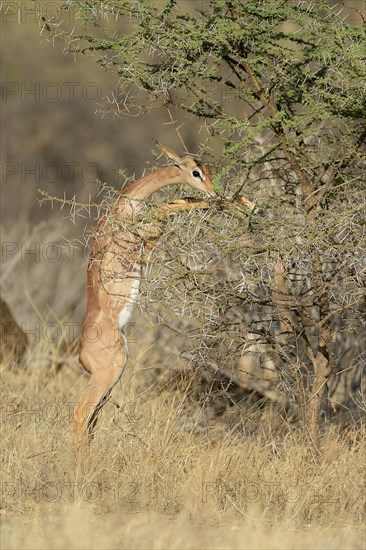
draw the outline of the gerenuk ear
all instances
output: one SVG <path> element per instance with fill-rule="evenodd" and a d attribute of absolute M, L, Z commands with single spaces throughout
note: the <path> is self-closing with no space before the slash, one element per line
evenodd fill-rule
<path fill-rule="evenodd" d="M 176 164 L 179 166 L 184 163 L 185 157 L 181 156 L 170 148 L 156 141 L 157 144 L 165 155 L 165 156 L 171 160 Z"/>

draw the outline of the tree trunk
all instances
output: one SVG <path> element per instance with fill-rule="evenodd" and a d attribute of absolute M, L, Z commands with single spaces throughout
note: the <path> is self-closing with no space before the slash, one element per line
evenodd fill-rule
<path fill-rule="evenodd" d="M 322 403 L 323 403 L 326 391 L 326 384 L 330 374 L 329 362 L 325 356 L 319 351 L 316 357 L 312 357 L 314 373 L 314 378 L 310 397 L 308 399 L 304 404 L 304 412 L 305 426 L 311 446 L 316 453 L 319 453 L 321 431 L 320 430 L 320 414 Z"/>

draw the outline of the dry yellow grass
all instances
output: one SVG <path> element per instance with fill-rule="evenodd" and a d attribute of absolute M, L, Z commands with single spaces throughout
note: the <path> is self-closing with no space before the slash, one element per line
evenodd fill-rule
<path fill-rule="evenodd" d="M 324 435 L 321 459 L 312 461 L 300 432 L 289 430 L 286 436 L 270 437 L 260 430 L 252 437 L 225 429 L 199 432 L 189 415 L 183 392 L 138 393 L 139 386 L 129 371 L 125 380 L 127 389 L 117 391 L 112 400 L 125 403 L 123 411 L 110 402 L 103 413 L 96 438 L 81 468 L 76 469 L 72 446 L 72 409 L 86 380 L 80 377 L 76 356 L 69 355 L 61 371 L 55 368 L 55 359 L 41 344 L 26 354 L 23 367 L 2 366 L 2 473 L 1 534 L 2 548 L 106 548 L 235 548 L 298 549 L 365 548 L 365 440 L 360 428 L 355 427 L 340 435 L 334 427 Z"/>
<path fill-rule="evenodd" d="M 51 515 L 47 509 L 43 509 L 39 515 L 31 520 L 17 520 L 9 527 L 4 528 L 2 548 L 63 549 L 67 548 L 100 549 L 183 549 L 197 549 L 201 548 L 220 549 L 258 549 L 273 550 L 322 549 L 326 550 L 337 549 L 362 549 L 362 534 L 349 527 L 342 529 L 326 529 L 319 527 L 299 530 L 287 523 L 278 523 L 271 527 L 259 517 L 249 517 L 241 521 L 237 519 L 223 521 L 218 525 L 203 523 L 183 515 L 173 518 L 162 518 L 152 514 L 116 515 L 105 518 L 96 517 L 90 510 L 75 506 L 68 510 L 62 510 Z"/>

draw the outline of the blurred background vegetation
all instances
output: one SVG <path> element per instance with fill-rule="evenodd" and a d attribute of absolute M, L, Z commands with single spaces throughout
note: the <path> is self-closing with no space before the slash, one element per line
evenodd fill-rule
<path fill-rule="evenodd" d="M 18 14 L 18 2 L 4 2 L 1 13 L 2 122 L 1 156 L 2 160 L 1 215 L 2 261 L 1 294 L 8 301 L 19 323 L 26 322 L 30 331 L 37 321 L 70 314 L 70 308 L 76 308 L 74 319 L 79 323 L 85 307 L 85 280 L 86 262 L 74 239 L 81 238 L 87 221 L 76 217 L 74 225 L 66 216 L 66 208 L 62 213 L 58 204 L 53 210 L 49 204 L 40 207 L 38 188 L 54 196 L 71 198 L 75 195 L 78 201 L 94 200 L 97 195 L 97 179 L 120 189 L 125 181 L 124 173 L 127 178 L 139 178 L 154 160 L 152 153 L 155 138 L 179 149 L 181 145 L 170 123 L 168 111 L 152 111 L 140 117 L 123 117 L 108 111 L 108 101 L 116 92 L 116 78 L 86 56 L 74 57 L 65 53 L 62 39 L 51 42 L 41 37 L 37 16 L 41 4 L 46 15 L 59 14 L 57 2 L 40 2 L 24 1 Z M 180 131 L 189 150 L 195 153 L 199 138 L 191 125 L 187 122 Z M 72 240 L 73 244 L 68 245 L 65 240 Z M 74 23 L 70 15 L 70 26 Z"/>

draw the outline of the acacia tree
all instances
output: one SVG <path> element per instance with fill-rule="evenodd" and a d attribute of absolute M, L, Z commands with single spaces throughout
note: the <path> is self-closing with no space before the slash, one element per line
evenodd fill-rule
<path fill-rule="evenodd" d="M 203 130 L 202 155 L 217 157 L 211 151 L 221 151 L 215 165 L 217 189 L 224 195 L 249 195 L 257 204 L 257 210 L 245 216 L 228 209 L 191 215 L 181 221 L 178 238 L 184 224 L 193 237 L 194 250 L 181 248 L 180 258 L 199 252 L 205 263 L 193 270 L 173 253 L 174 269 L 159 272 L 154 291 L 161 304 L 165 300 L 178 313 L 198 319 L 201 329 L 194 345 L 203 363 L 215 354 L 218 365 L 226 354 L 243 355 L 248 346 L 248 335 L 274 352 L 283 389 L 299 401 L 311 443 L 318 447 L 320 409 L 326 393 L 327 381 L 336 366 L 337 340 L 366 329 L 362 311 L 365 283 L 365 168 L 366 106 L 365 19 L 357 9 L 360 25 L 348 24 L 343 5 L 331 5 L 324 0 L 313 2 L 290 0 L 216 0 L 193 4 L 172 0 L 157 3 L 144 0 L 114 0 L 107 2 L 68 0 L 63 8 L 75 11 L 85 27 L 69 31 L 66 25 L 45 21 L 46 31 L 65 40 L 69 52 L 90 55 L 105 69 L 115 73 L 119 92 L 114 97 L 114 110 L 120 114 L 142 116 L 151 109 L 166 109 L 200 121 Z"/>

